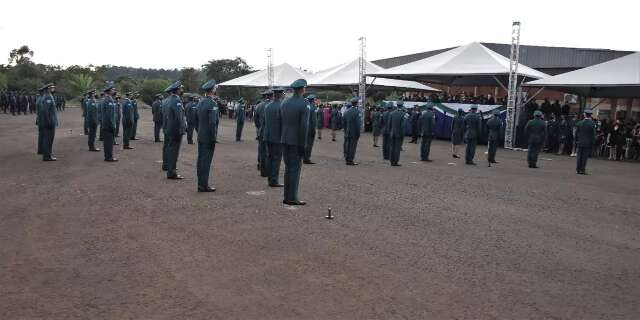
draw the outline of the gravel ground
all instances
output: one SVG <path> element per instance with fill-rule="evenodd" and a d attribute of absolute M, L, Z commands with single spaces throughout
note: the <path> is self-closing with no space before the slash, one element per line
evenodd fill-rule
<path fill-rule="evenodd" d="M 104 163 L 102 153 L 88 153 L 79 110 L 70 108 L 61 114 L 53 150 L 59 162 L 43 162 L 35 155 L 36 133 L 33 117 L 0 114 L 0 319 L 640 319 L 640 165 L 592 159 L 588 165 L 589 176 L 575 175 L 575 158 L 542 154 L 541 169 L 526 169 L 526 153 L 499 149 L 497 159 L 502 163 L 487 168 L 483 147 L 478 148 L 478 167 L 470 167 L 449 156 L 447 141 L 434 141 L 431 163 L 418 162 L 418 145 L 406 144 L 400 160 L 403 166 L 395 169 L 382 160 L 380 148 L 372 148 L 369 133 L 361 138 L 356 159 L 361 165 L 348 168 L 342 159 L 342 139 L 332 143 L 327 129 L 322 140 L 316 140 L 313 158 L 318 164 L 303 167 L 300 196 L 310 204 L 296 208 L 282 205 L 282 189 L 272 190 L 256 170 L 256 145 L 252 123 L 245 124 L 244 142 L 234 142 L 235 122 L 225 119 L 221 126 L 222 141 L 216 148 L 212 181 L 218 191 L 212 194 L 197 193 L 195 180 L 196 146 L 183 143 L 178 166 L 185 181 L 168 181 L 160 168 L 161 144 L 153 142 L 150 110 L 143 110 L 139 141 L 132 141 L 135 150 L 115 150 L 119 163 Z M 331 206 L 335 220 L 323 219 Z"/>

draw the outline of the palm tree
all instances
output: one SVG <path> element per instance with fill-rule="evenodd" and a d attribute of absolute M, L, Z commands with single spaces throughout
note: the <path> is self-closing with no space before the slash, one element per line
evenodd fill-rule
<path fill-rule="evenodd" d="M 87 74 L 81 73 L 71 74 L 66 79 L 68 83 L 71 90 L 71 93 L 75 96 L 81 95 L 86 92 L 90 90 L 95 88 L 95 85 L 93 77 Z"/>

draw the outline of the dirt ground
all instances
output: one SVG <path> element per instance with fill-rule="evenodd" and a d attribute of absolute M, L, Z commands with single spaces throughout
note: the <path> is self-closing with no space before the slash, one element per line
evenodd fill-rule
<path fill-rule="evenodd" d="M 246 123 L 243 142 L 234 142 L 235 122 L 225 119 L 221 127 L 221 143 L 216 146 L 212 177 L 215 194 L 197 193 L 195 179 L 196 147 L 183 142 L 178 167 L 185 180 L 169 181 L 160 167 L 161 144 L 153 142 L 150 110 L 142 110 L 141 140 L 131 142 L 136 150 L 115 150 L 119 163 L 104 163 L 102 153 L 88 153 L 79 110 L 68 108 L 60 117 L 54 148 L 58 162 L 42 162 L 36 154 L 36 129 L 33 116 L 0 116 L 0 319 L 640 319 L 640 164 L 589 160 L 589 176 L 575 175 L 575 158 L 543 154 L 539 170 L 526 168 L 526 153 L 499 149 L 496 165 L 488 169 L 483 146 L 478 149 L 476 168 L 450 157 L 448 141 L 435 141 L 432 150 L 433 163 L 418 162 L 418 145 L 406 144 L 399 169 L 382 160 L 380 148 L 373 148 L 369 133 L 361 137 L 356 158 L 360 165 L 348 168 L 342 159 L 342 139 L 331 143 L 328 130 L 316 141 L 313 156 L 317 164 L 303 167 L 300 196 L 310 204 L 294 208 L 282 205 L 282 189 L 271 189 L 256 170 L 256 145 L 253 124 Z M 336 218 L 325 220 L 329 206 Z"/>

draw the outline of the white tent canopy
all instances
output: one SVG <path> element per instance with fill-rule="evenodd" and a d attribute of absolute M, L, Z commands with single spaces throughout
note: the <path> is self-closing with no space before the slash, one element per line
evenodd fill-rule
<path fill-rule="evenodd" d="M 273 67 L 273 75 L 274 81 L 273 86 L 278 87 L 287 87 L 294 81 L 298 79 L 303 79 L 307 80 L 311 77 L 311 73 L 295 68 L 287 63 L 284 63 Z M 220 83 L 219 86 L 257 87 L 269 87 L 268 74 L 268 69 L 257 71 L 240 77 Z"/>
<path fill-rule="evenodd" d="M 469 44 L 455 48 L 427 58 L 377 72 L 368 72 L 369 75 L 387 78 L 414 80 L 419 80 L 450 85 L 495 85 L 498 80 L 503 86 L 507 85 L 510 63 L 509 59 L 491 50 L 476 41 Z M 550 76 L 519 63 L 518 68 L 518 75 L 531 79 L 540 79 Z"/>
<path fill-rule="evenodd" d="M 356 89 L 359 84 L 359 58 L 355 60 L 318 72 L 311 77 L 308 81 L 309 87 L 320 88 L 330 88 L 334 89 L 347 88 Z M 423 91 L 436 92 L 441 90 L 430 87 L 414 81 L 396 80 L 370 77 L 366 77 L 367 89 L 372 87 L 376 90 L 391 90 L 398 89 L 416 91 Z M 385 69 L 370 62 L 366 61 L 366 70 L 369 72 L 379 72 Z"/>
<path fill-rule="evenodd" d="M 621 98 L 640 98 L 640 52 L 636 52 L 631 54 L 612 60 L 585 68 L 570 72 L 526 83 L 525 86 L 542 87 L 589 97 L 610 98 L 620 97 Z"/>

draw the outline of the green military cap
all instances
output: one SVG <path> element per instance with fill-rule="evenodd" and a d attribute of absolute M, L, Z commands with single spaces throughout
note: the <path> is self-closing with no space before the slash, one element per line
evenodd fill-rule
<path fill-rule="evenodd" d="M 203 91 L 207 91 L 214 88 L 217 84 L 215 80 L 213 79 L 211 79 L 209 80 L 203 84 L 202 84 L 201 88 Z"/>
<path fill-rule="evenodd" d="M 115 90 L 115 86 L 112 84 L 114 83 L 108 82 L 105 87 L 104 86 L 103 92 L 106 92 L 111 90 Z"/>
<path fill-rule="evenodd" d="M 543 113 L 539 110 L 535 110 L 537 111 L 534 111 L 533 115 L 536 117 L 542 117 L 543 115 Z"/>
<path fill-rule="evenodd" d="M 175 91 L 180 88 L 183 87 L 181 81 L 179 80 L 173 83 L 164 90 L 164 92 L 171 92 Z"/>
<path fill-rule="evenodd" d="M 585 114 L 592 114 L 593 112 L 594 111 L 590 108 L 586 108 L 584 111 Z"/>
<path fill-rule="evenodd" d="M 272 90 L 266 90 L 261 93 L 262 96 L 266 96 L 273 95 L 273 94 Z"/>
<path fill-rule="evenodd" d="M 388 109 L 392 109 L 394 106 L 393 102 L 389 102 L 391 101 L 387 102 L 386 103 L 386 108 Z"/>
<path fill-rule="evenodd" d="M 304 79 L 296 79 L 290 86 L 290 87 L 295 89 L 298 88 L 302 88 L 307 86 L 307 81 Z"/>
<path fill-rule="evenodd" d="M 401 100 L 399 101 L 397 101 L 396 104 L 397 107 L 402 107 L 404 106 L 404 102 Z"/>
<path fill-rule="evenodd" d="M 277 88 L 273 88 L 272 91 L 272 92 L 276 93 L 274 92 L 282 92 L 286 91 L 285 88 L 279 87 L 275 87 Z"/>
<path fill-rule="evenodd" d="M 305 98 L 308 100 L 312 100 L 316 99 L 316 95 L 314 94 L 310 94 Z"/>
<path fill-rule="evenodd" d="M 44 85 L 39 89 L 39 91 L 43 91 L 51 87 L 55 87 L 55 84 L 51 83 L 48 83 Z"/>
<path fill-rule="evenodd" d="M 357 104 L 360 99 L 359 97 L 355 96 L 356 97 L 352 97 L 350 100 L 351 103 L 353 104 Z"/>

